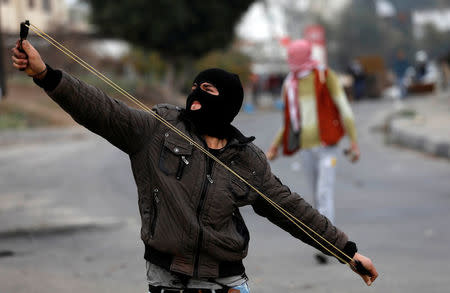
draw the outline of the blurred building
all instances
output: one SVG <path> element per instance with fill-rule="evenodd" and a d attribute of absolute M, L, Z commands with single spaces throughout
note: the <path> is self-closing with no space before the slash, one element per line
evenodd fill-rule
<path fill-rule="evenodd" d="M 434 9 L 416 10 L 412 12 L 412 20 L 413 30 L 415 38 L 419 39 L 423 37 L 425 32 L 428 25 L 432 25 L 435 29 L 441 32 L 450 32 L 450 8 L 440 9 Z"/>
<path fill-rule="evenodd" d="M 68 23 L 68 7 L 65 1 L 57 0 L 0 0 L 1 19 L 2 31 L 6 34 L 17 34 L 19 31 L 19 24 L 26 19 L 28 19 L 34 24 L 42 30 L 52 32 L 65 25 Z"/>
<path fill-rule="evenodd" d="M 0 13 L 2 32 L 7 35 L 17 35 L 20 27 L 19 24 L 25 20 L 30 20 L 30 22 L 38 27 L 42 30 L 50 33 L 61 32 L 61 28 L 66 32 L 70 32 L 80 34 L 91 34 L 93 29 L 88 20 L 89 12 L 89 8 L 88 4 L 81 1 L 73 1 L 69 2 L 65 0 L 0 0 Z"/>
<path fill-rule="evenodd" d="M 335 0 L 331 1 L 327 0 L 313 0 L 307 1 L 309 5 L 308 9 L 312 14 L 317 15 L 329 22 L 334 22 L 338 18 L 337 16 L 350 4 L 351 0 Z"/>
<path fill-rule="evenodd" d="M 287 53 L 286 55 L 286 50 L 279 41 L 275 39 L 270 41 L 249 41 L 241 40 L 237 45 L 240 50 L 247 55 L 251 57 L 253 65 L 252 66 L 252 71 L 257 74 L 268 74 L 272 73 L 283 74 L 287 74 L 289 70 L 286 63 Z"/>
<path fill-rule="evenodd" d="M 304 34 L 315 24 L 317 24 L 317 19 L 321 18 L 331 22 L 335 21 L 342 12 L 351 2 L 351 0 L 338 0 L 334 1 L 322 0 L 266 0 L 264 1 L 256 1 L 244 16 L 236 31 L 241 41 L 239 45 L 242 51 L 251 57 L 253 62 L 253 72 L 257 74 L 288 74 L 288 69 L 286 63 L 286 49 L 280 42 L 283 38 L 288 37 L 292 39 L 305 38 L 316 34 Z M 314 54 L 322 56 L 318 59 L 326 60 L 326 51 L 316 52 Z"/>
<path fill-rule="evenodd" d="M 289 39 L 307 38 L 314 43 L 313 55 L 323 63 L 326 63 L 326 58 L 325 36 L 322 28 L 316 25 L 319 19 L 325 19 L 333 23 L 352 0 L 338 0 L 334 1 L 322 0 L 266 0 L 264 1 L 256 1 L 247 12 L 236 29 L 240 41 L 236 44 L 240 50 L 252 58 L 252 71 L 254 75 L 253 96 L 254 102 L 264 97 L 278 98 L 281 90 L 282 83 L 289 70 L 286 62 L 287 56 L 286 46 Z"/>
<path fill-rule="evenodd" d="M 74 32 L 83 33 L 90 33 L 94 32 L 94 27 L 90 24 L 89 20 L 90 8 L 86 2 L 78 1 L 73 2 L 69 7 L 68 10 L 69 17 L 68 15 L 68 25 L 70 26 L 70 30 Z"/>

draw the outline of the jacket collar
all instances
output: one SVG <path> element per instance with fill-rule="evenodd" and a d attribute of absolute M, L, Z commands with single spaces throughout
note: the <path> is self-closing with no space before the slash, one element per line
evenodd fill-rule
<path fill-rule="evenodd" d="M 228 144 L 229 146 L 233 145 L 242 146 L 246 145 L 254 141 L 255 139 L 255 137 L 253 136 L 247 137 L 242 134 L 242 132 L 232 125 L 230 125 L 231 128 L 229 141 Z"/>

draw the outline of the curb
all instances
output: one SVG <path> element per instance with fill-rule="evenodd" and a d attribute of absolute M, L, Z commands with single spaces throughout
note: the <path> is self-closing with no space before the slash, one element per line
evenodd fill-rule
<path fill-rule="evenodd" d="M 57 234 L 70 233 L 89 230 L 104 230 L 119 227 L 125 224 L 127 222 L 112 218 L 107 218 L 105 219 L 76 219 L 58 223 L 54 222 L 37 225 L 32 225 L 20 227 L 13 227 L 8 229 L 0 230 L 0 239 L 29 236 L 40 236 Z"/>
<path fill-rule="evenodd" d="M 20 144 L 42 143 L 46 143 L 50 141 L 62 141 L 70 139 L 71 140 L 80 140 L 89 136 L 89 132 L 83 128 L 79 127 L 71 127 L 69 128 L 40 128 L 20 130 L 4 130 L 0 131 L 0 147 L 2 147 Z"/>
<path fill-rule="evenodd" d="M 401 125 L 408 120 L 399 118 L 392 118 L 388 123 L 387 127 L 388 131 L 387 135 L 388 143 L 402 146 L 425 153 L 434 156 L 443 158 L 450 159 L 450 142 L 440 141 L 434 141 L 429 138 L 425 136 L 416 134 L 412 132 L 405 130 Z"/>

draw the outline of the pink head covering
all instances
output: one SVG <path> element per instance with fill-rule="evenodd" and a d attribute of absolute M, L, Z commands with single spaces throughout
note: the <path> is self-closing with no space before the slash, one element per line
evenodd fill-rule
<path fill-rule="evenodd" d="M 299 72 L 312 69 L 318 65 L 318 62 L 312 59 L 311 58 L 311 54 L 312 48 L 311 43 L 303 39 L 299 39 L 301 40 L 296 40 L 291 42 L 288 47 L 287 52 L 288 55 L 287 62 L 291 72 Z"/>

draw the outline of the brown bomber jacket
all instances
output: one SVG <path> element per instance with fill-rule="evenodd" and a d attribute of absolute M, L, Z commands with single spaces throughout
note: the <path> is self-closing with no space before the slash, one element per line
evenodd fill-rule
<path fill-rule="evenodd" d="M 238 208 L 250 204 L 256 213 L 268 219 L 297 238 L 323 251 L 327 252 L 255 192 L 229 172 L 208 158 L 200 151 L 155 119 L 149 113 L 129 107 L 123 103 L 109 97 L 100 90 L 62 72 L 61 79 L 55 88 L 47 91 L 48 95 L 80 124 L 104 138 L 129 155 L 139 197 L 138 203 L 142 222 L 141 236 L 146 248 L 145 258 L 174 272 L 201 278 L 211 278 L 243 273 L 242 259 L 247 255 L 249 234 Z M 224 149 L 219 152 L 218 158 L 278 204 L 341 250 L 345 249 L 348 237 L 312 207 L 299 195 L 290 191 L 272 172 L 263 152 L 251 142 L 254 138 L 247 138 L 234 128 L 234 134 Z M 205 146 L 204 141 L 192 131 L 190 123 L 182 117 L 182 108 L 164 104 L 155 106 L 153 110 L 197 142 Z"/>

